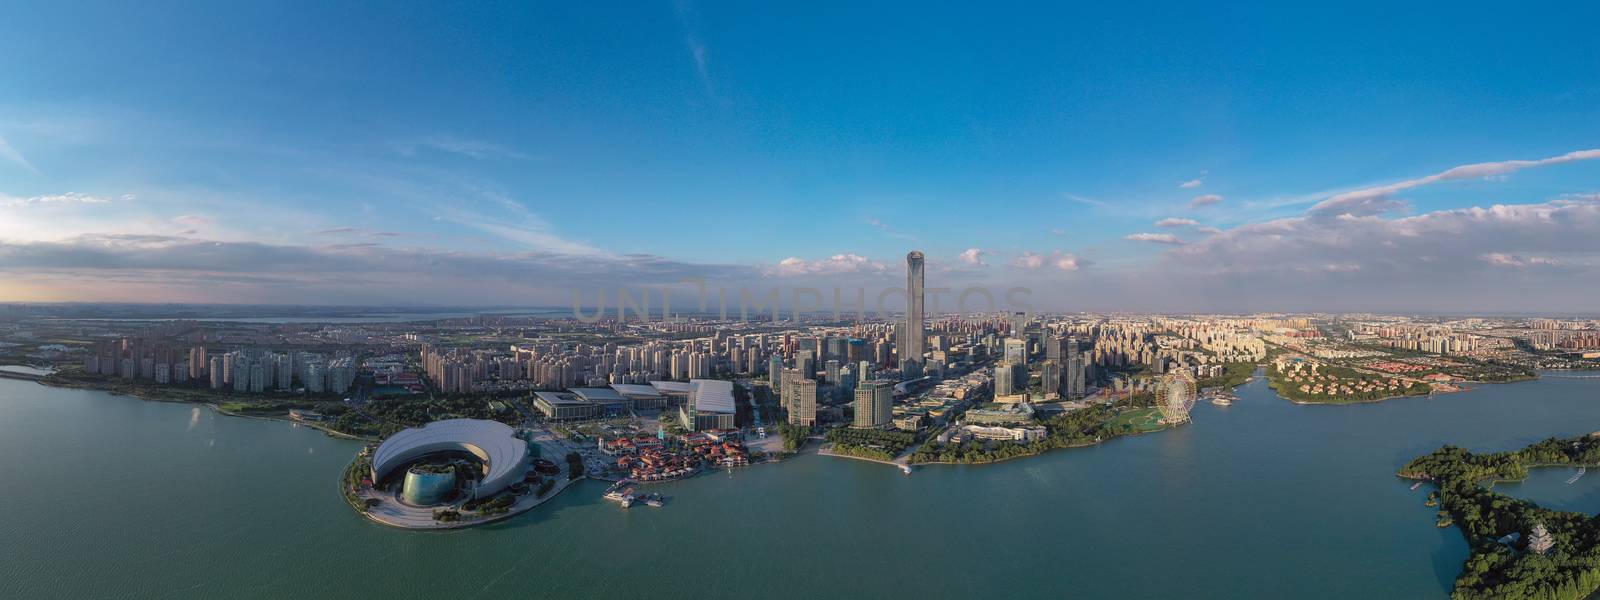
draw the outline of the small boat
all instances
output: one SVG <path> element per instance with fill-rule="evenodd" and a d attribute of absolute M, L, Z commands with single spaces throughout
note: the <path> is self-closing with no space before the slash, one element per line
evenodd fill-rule
<path fill-rule="evenodd" d="M 900 467 L 903 474 L 908 476 L 912 473 L 912 469 L 909 465 L 902 464 Z"/>
<path fill-rule="evenodd" d="M 1410 488 L 1411 490 L 1415 490 L 1419 488 L 1425 482 L 1419 481 L 1413 484 Z"/>
<path fill-rule="evenodd" d="M 646 496 L 645 503 L 649 506 L 658 508 L 664 506 L 664 497 L 659 494 L 652 493 Z"/>
<path fill-rule="evenodd" d="M 635 502 L 637 497 L 631 494 L 624 497 L 621 502 L 621 506 L 624 508 L 630 508 Z"/>
<path fill-rule="evenodd" d="M 1223 396 L 1219 396 L 1212 399 L 1212 404 L 1219 406 L 1229 406 L 1233 404 L 1233 400 L 1231 398 Z"/>

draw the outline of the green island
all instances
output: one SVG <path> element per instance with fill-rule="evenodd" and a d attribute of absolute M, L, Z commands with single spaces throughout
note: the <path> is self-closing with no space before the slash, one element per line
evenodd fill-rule
<path fill-rule="evenodd" d="M 1470 553 L 1451 595 L 1457 600 L 1498 599 L 1578 600 L 1600 591 L 1600 518 L 1581 513 L 1545 509 L 1530 501 L 1510 497 L 1493 490 L 1493 482 L 1525 480 L 1530 468 L 1561 466 L 1600 466 L 1600 433 L 1565 439 L 1550 438 L 1515 451 L 1479 455 L 1451 445 L 1411 460 L 1397 474 L 1403 478 L 1431 481 L 1439 485 L 1438 494 L 1429 496 L 1429 504 L 1438 503 L 1437 526 L 1458 526 L 1470 547 Z"/>
<path fill-rule="evenodd" d="M 1426 395 L 1432 390 L 1429 384 L 1402 378 L 1368 373 L 1347 367 L 1319 363 L 1316 370 L 1302 369 L 1298 371 L 1267 369 L 1268 385 L 1279 395 L 1292 401 L 1301 403 L 1344 404 L 1371 402 L 1400 397 Z"/>
<path fill-rule="evenodd" d="M 1056 416 L 1042 422 L 1049 434 L 1043 439 L 1027 443 L 1007 443 L 989 444 L 979 441 L 969 441 L 958 444 L 939 444 L 931 441 L 917 449 L 910 458 L 912 464 L 950 463 L 968 464 L 987 463 L 1040 454 L 1055 449 L 1088 446 L 1126 435 L 1159 431 L 1174 425 L 1162 422 L 1156 409 L 1139 405 L 1149 402 L 1148 393 L 1145 398 L 1137 397 L 1112 404 L 1099 404 Z"/>

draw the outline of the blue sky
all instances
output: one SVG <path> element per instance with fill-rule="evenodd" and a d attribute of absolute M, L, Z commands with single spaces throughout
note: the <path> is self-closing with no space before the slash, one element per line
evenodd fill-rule
<path fill-rule="evenodd" d="M 1456 310 L 1576 310 L 1593 291 L 1600 161 L 1582 151 L 1600 148 L 1600 6 L 1581 2 L 1528 6 L 1462 3 L 1322 6 L 1281 3 L 1231 8 L 1168 2 L 1081 6 L 677 2 L 593 6 L 502 4 L 327 7 L 321 4 L 37 3 L 0 9 L 0 271 L 0 300 L 311 302 L 542 303 L 565 297 L 572 286 L 674 281 L 689 274 L 732 282 L 890 284 L 904 252 L 917 247 L 951 283 L 1040 285 L 1054 307 L 1184 310 L 1422 310 L 1443 290 Z M 1332 197 L 1483 164 L 1495 165 L 1381 194 L 1382 205 L 1313 217 L 1308 209 Z M 1561 292 L 1535 302 L 1504 292 L 1506 281 Z M 1477 217 L 1459 210 L 1523 207 Z"/>

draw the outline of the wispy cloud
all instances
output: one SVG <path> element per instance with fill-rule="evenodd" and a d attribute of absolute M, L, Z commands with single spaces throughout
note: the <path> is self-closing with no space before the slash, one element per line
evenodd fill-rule
<path fill-rule="evenodd" d="M 906 240 L 916 240 L 916 236 L 904 232 L 896 231 L 891 225 L 876 218 L 868 218 L 863 221 L 869 226 L 884 232 L 886 236 L 897 239 Z"/>
<path fill-rule="evenodd" d="M 26 197 L 14 197 L 0 194 L 0 206 L 13 207 L 20 207 L 38 205 L 106 204 L 114 201 L 112 199 L 102 196 L 72 192 Z M 136 198 L 130 194 L 126 194 L 117 198 L 124 201 L 130 201 Z"/>
<path fill-rule="evenodd" d="M 1202 194 L 1204 195 L 1195 196 L 1190 202 L 1191 207 L 1198 208 L 1214 205 L 1223 201 L 1223 197 L 1215 194 Z"/>
<path fill-rule="evenodd" d="M 1157 243 L 1173 245 L 1181 245 L 1186 242 L 1173 234 L 1167 233 L 1152 233 L 1142 232 L 1128 235 L 1123 238 L 1130 241 Z"/>
<path fill-rule="evenodd" d="M 496 143 L 450 136 L 441 135 L 426 137 L 396 146 L 398 150 L 404 156 L 414 156 L 420 148 L 454 154 L 477 159 L 502 158 L 513 159 L 530 159 L 530 155 Z"/>
<path fill-rule="evenodd" d="M 1493 266 L 1519 268 L 1534 266 L 1557 266 L 1562 264 L 1561 260 L 1540 256 L 1521 256 L 1504 253 L 1488 253 L 1480 256 L 1481 260 Z"/>
<path fill-rule="evenodd" d="M 1165 218 L 1154 223 L 1155 226 L 1164 228 L 1191 227 L 1198 225 L 1198 221 L 1193 219 L 1181 218 Z"/>
<path fill-rule="evenodd" d="M 708 97 L 722 103 L 710 71 L 710 59 L 709 50 L 699 34 L 698 20 L 695 8 L 688 0 L 677 0 L 674 4 L 675 13 L 683 30 L 684 42 L 695 68 L 696 75 Z"/>
<path fill-rule="evenodd" d="M 1562 155 L 1534 160 L 1512 160 L 1461 165 L 1435 174 L 1413 179 L 1341 193 L 1328 198 L 1314 205 L 1308 212 L 1315 216 L 1349 215 L 1360 216 L 1382 214 L 1404 207 L 1404 202 L 1393 198 L 1396 193 L 1443 181 L 1486 178 L 1506 175 L 1523 169 L 1585 160 L 1600 159 L 1600 148 L 1570 152 Z"/>
<path fill-rule="evenodd" d="M 37 175 L 40 173 L 27 159 L 2 136 L 0 136 L 0 159 L 4 159 L 13 163 Z"/>
<path fill-rule="evenodd" d="M 1100 200 L 1083 196 L 1070 193 L 1064 193 L 1063 197 L 1068 200 L 1075 203 L 1096 207 L 1105 207 L 1109 205 L 1107 202 Z"/>
<path fill-rule="evenodd" d="M 535 250 L 574 255 L 601 255 L 606 253 L 584 242 L 565 239 L 553 232 L 553 228 L 545 219 L 529 210 L 523 204 L 508 196 L 497 192 L 480 191 L 479 195 L 497 205 L 496 216 L 492 217 L 457 205 L 441 205 L 434 207 L 440 219 L 484 232 L 497 237 L 522 244 Z"/>
<path fill-rule="evenodd" d="M 971 266 L 986 266 L 983 256 L 987 253 L 979 248 L 969 248 L 958 254 L 958 260 L 961 262 Z"/>

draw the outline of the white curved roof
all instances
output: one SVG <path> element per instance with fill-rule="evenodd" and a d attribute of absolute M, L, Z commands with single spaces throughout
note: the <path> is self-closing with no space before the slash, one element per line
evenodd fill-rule
<path fill-rule="evenodd" d="M 653 387 L 659 392 L 663 394 L 677 394 L 681 395 L 691 393 L 691 384 L 687 382 L 656 380 L 658 381 L 650 381 L 649 385 Z"/>
<path fill-rule="evenodd" d="M 476 495 L 481 496 L 495 493 L 523 477 L 527 460 L 527 443 L 515 435 L 515 429 L 495 421 L 472 419 L 451 419 L 429 423 L 421 427 L 406 429 L 395 434 L 380 444 L 372 459 L 374 480 L 380 479 L 396 468 L 427 454 L 450 450 L 464 451 L 475 455 L 486 464 L 487 472 L 478 486 Z"/>
<path fill-rule="evenodd" d="M 733 390 L 733 382 L 724 380 L 694 379 L 690 382 L 692 388 L 693 406 L 695 410 L 720 413 L 732 413 L 736 412 Z"/>

